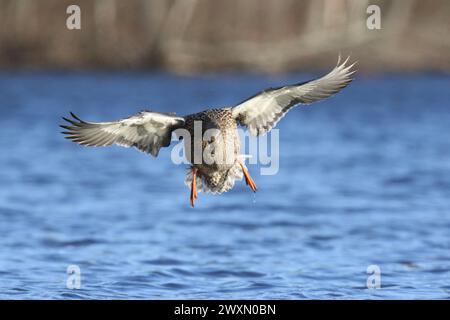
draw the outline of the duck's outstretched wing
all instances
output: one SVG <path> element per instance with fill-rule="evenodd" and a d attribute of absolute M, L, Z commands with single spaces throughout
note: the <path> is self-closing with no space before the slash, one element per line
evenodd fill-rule
<path fill-rule="evenodd" d="M 348 85 L 352 80 L 351 75 L 357 71 L 351 70 L 355 63 L 347 66 L 348 58 L 342 63 L 339 57 L 336 67 L 326 75 L 318 79 L 309 81 L 303 83 L 265 90 L 249 98 L 231 109 L 234 118 L 243 126 L 247 126 L 251 134 L 257 136 L 265 133 L 271 130 L 278 122 L 290 109 L 298 104 L 307 104 L 327 98 L 335 94 Z"/>
<path fill-rule="evenodd" d="M 68 131 L 61 132 L 69 139 L 79 144 L 89 146 L 107 146 L 115 144 L 127 147 L 134 147 L 146 153 L 149 153 L 155 157 L 157 156 L 161 147 L 166 147 L 170 145 L 172 131 L 184 125 L 184 118 L 169 114 L 146 111 L 143 111 L 135 115 L 125 119 L 109 122 L 87 122 L 82 120 L 72 113 L 73 119 L 63 118 L 71 125 L 62 125 L 60 126 Z"/>

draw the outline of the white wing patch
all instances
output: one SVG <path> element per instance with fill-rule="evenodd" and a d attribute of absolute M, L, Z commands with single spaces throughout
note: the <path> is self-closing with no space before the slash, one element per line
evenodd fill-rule
<path fill-rule="evenodd" d="M 342 63 L 339 57 L 336 67 L 326 75 L 318 79 L 295 85 L 286 86 L 279 88 L 269 89 L 261 92 L 232 108 L 233 117 L 242 125 L 247 126 L 251 134 L 256 136 L 270 131 L 284 116 L 291 108 L 299 104 L 307 104 L 327 98 L 335 94 L 348 85 L 352 80 L 351 75 L 355 73 L 352 69 L 355 63 L 347 66 L 348 58 Z"/>
<path fill-rule="evenodd" d="M 71 126 L 63 125 L 60 126 L 68 131 L 63 132 L 67 138 L 79 144 L 89 146 L 108 146 L 114 144 L 126 147 L 134 147 L 141 151 L 148 153 L 156 157 L 161 147 L 167 147 L 170 143 L 172 131 L 180 127 L 184 124 L 184 118 L 178 117 L 172 114 L 167 114 L 147 111 L 143 111 L 128 118 L 111 122 L 85 122 L 71 112 L 72 119 L 62 118 L 71 124 Z"/>

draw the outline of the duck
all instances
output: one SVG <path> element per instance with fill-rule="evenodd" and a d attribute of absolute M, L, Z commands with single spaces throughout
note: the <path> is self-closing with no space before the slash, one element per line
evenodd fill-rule
<path fill-rule="evenodd" d="M 184 140 L 185 155 L 190 165 L 184 182 L 190 189 L 189 203 L 193 208 L 199 192 L 219 194 L 229 191 L 234 187 L 235 181 L 243 179 L 254 193 L 258 189 L 245 164 L 246 156 L 240 153 L 240 140 L 238 130 L 239 125 L 248 130 L 251 136 L 259 136 L 268 133 L 290 110 L 299 105 L 307 105 L 331 97 L 347 86 L 353 79 L 355 62 L 350 64 L 349 57 L 342 62 L 340 55 L 336 66 L 322 77 L 299 83 L 264 90 L 231 107 L 215 108 L 184 116 L 178 116 L 174 113 L 168 113 L 145 110 L 127 118 L 105 122 L 91 122 L 83 120 L 70 111 L 71 118 L 62 117 L 68 123 L 60 125 L 66 138 L 80 145 L 92 147 L 101 147 L 115 145 L 134 148 L 156 158 L 161 148 L 169 146 L 172 140 L 172 133 L 176 134 L 180 140 Z"/>

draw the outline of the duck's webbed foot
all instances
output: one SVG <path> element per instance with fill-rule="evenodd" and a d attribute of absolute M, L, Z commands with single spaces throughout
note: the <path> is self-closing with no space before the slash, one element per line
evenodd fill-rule
<path fill-rule="evenodd" d="M 252 188 L 253 192 L 255 192 L 257 191 L 257 187 L 255 183 L 251 177 L 247 169 L 243 164 L 243 163 L 239 161 L 239 165 L 240 165 L 244 175 L 246 182 L 246 184 L 250 186 L 251 190 Z"/>
<path fill-rule="evenodd" d="M 196 177 L 198 169 L 194 167 L 192 167 L 192 180 L 191 184 L 190 203 L 193 208 L 194 206 L 194 202 L 198 196 L 197 191 Z"/>

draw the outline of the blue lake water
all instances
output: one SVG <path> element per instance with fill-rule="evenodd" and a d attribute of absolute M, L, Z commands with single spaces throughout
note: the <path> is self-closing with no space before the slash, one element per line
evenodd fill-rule
<path fill-rule="evenodd" d="M 159 73 L 3 73 L 0 78 L 0 298 L 5 299 L 190 299 L 345 299 L 447 299 L 450 294 L 450 76 L 436 74 L 411 75 L 361 76 L 340 94 L 324 102 L 292 110 L 278 125 L 280 137 L 280 170 L 275 176 L 261 176 L 258 164 L 248 167 L 259 189 L 255 195 L 240 181 L 231 192 L 218 196 L 200 194 L 195 209 L 189 207 L 189 190 L 184 184 L 186 165 L 176 166 L 170 160 L 171 148 L 162 150 L 157 159 L 131 149 L 117 147 L 87 148 L 70 143 L 60 133 L 61 116 L 73 111 L 85 120 L 102 121 L 125 117 L 145 108 L 186 114 L 212 107 L 231 105 L 266 87 L 307 80 L 311 75 L 260 76 L 231 74 L 196 77 L 180 77 Z M 68 265 L 77 265 L 81 271 L 81 290 L 66 288 Z M 366 285 L 369 265 L 377 265 L 381 271 L 381 289 L 368 289 Z"/>

